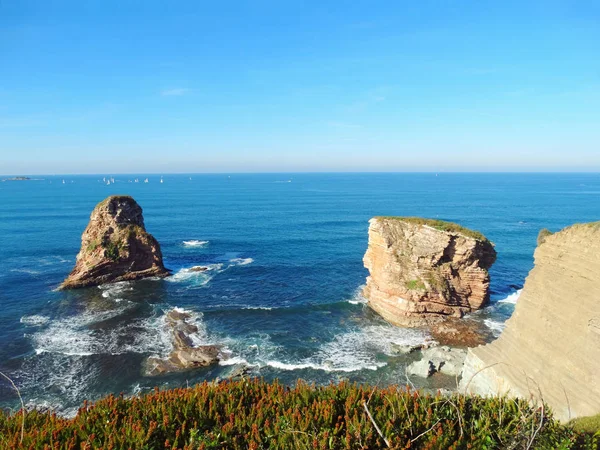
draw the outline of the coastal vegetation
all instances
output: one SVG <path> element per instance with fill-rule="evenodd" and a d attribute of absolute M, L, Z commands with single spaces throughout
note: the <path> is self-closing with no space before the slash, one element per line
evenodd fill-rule
<path fill-rule="evenodd" d="M 488 239 L 479 231 L 469 229 L 458 224 L 451 222 L 435 219 L 430 219 L 418 217 L 387 216 L 379 216 L 378 218 L 398 220 L 416 225 L 424 225 L 442 231 L 460 234 L 477 240 L 488 241 Z"/>
<path fill-rule="evenodd" d="M 506 448 L 573 449 L 578 448 L 597 449 L 600 433 L 589 429 L 579 429 L 556 422 L 547 408 L 533 408 L 522 400 L 458 395 L 431 395 L 396 386 L 381 388 L 346 383 L 317 387 L 300 382 L 294 387 L 254 379 L 216 383 L 205 382 L 194 387 L 169 390 L 156 389 L 149 394 L 129 398 L 111 395 L 93 404 L 84 404 L 74 418 L 63 418 L 49 412 L 28 411 L 23 419 L 21 412 L 0 415 L 0 447 L 8 449 L 128 449 L 380 449 L 487 449 Z"/>

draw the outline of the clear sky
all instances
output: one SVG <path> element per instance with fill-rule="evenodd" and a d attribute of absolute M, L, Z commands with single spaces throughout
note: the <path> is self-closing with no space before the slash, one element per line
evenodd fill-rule
<path fill-rule="evenodd" d="M 0 174 L 75 173 L 326 171 L 424 171 L 585 170 L 600 171 L 600 1 L 442 1 L 287 1 L 100 1 L 0 0 Z"/>

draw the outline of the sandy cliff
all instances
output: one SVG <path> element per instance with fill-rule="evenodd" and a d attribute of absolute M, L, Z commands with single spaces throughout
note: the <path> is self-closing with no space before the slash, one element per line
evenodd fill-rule
<path fill-rule="evenodd" d="M 163 265 L 162 256 L 159 244 L 153 236 L 146 232 L 141 208 L 133 198 L 126 196 L 111 196 L 98 204 L 92 212 L 89 223 L 82 236 L 82 244 L 73 270 L 60 287 L 66 289 L 98 285 L 103 283 L 137 279 L 155 276 L 163 277 L 169 274 Z"/>
<path fill-rule="evenodd" d="M 539 401 L 541 397 L 551 407 L 558 418 L 564 420 L 575 417 L 600 413 L 600 222 L 569 227 L 555 234 L 544 233 L 535 252 L 535 266 L 527 278 L 514 312 L 501 336 L 494 343 L 469 350 L 460 387 L 468 392 L 485 395 L 506 393 Z"/>
<path fill-rule="evenodd" d="M 368 249 L 364 257 L 364 265 L 370 272 L 364 292 L 370 306 L 388 321 L 401 326 L 419 326 L 432 323 L 448 317 L 460 317 L 485 305 L 489 299 L 489 278 L 488 269 L 495 261 L 496 253 L 491 243 L 481 234 L 448 222 L 415 218 L 376 217 L 370 220 Z"/>

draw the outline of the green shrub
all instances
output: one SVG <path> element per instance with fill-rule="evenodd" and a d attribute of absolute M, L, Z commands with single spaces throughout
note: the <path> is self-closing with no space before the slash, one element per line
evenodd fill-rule
<path fill-rule="evenodd" d="M 118 261 L 120 256 L 119 245 L 112 241 L 108 241 L 104 246 L 105 250 L 105 257 L 113 261 Z"/>
<path fill-rule="evenodd" d="M 92 252 L 95 250 L 100 246 L 100 242 L 97 240 L 93 240 L 88 244 L 87 249 L 88 252 Z"/>
<path fill-rule="evenodd" d="M 322 387 L 309 386 L 300 382 L 294 388 L 255 379 L 216 384 L 206 382 L 194 387 L 152 392 L 143 396 L 129 398 L 110 396 L 92 404 L 85 403 L 75 418 L 67 419 L 48 413 L 32 411 L 26 413 L 24 437 L 21 444 L 21 412 L 8 415 L 0 413 L 0 447 L 4 449 L 234 449 L 441 449 L 562 448 L 593 448 L 592 437 L 561 425 L 554 420 L 548 410 L 531 408 L 525 401 L 502 398 L 485 398 L 455 394 L 448 397 L 428 395 L 395 386 L 380 388 L 344 383 Z M 365 404 L 381 432 L 381 437 L 367 414 Z"/>
<path fill-rule="evenodd" d="M 545 228 L 541 230 L 540 231 L 537 238 L 537 246 L 539 246 L 545 242 L 546 238 L 554 233 L 549 230 L 546 228 Z"/>

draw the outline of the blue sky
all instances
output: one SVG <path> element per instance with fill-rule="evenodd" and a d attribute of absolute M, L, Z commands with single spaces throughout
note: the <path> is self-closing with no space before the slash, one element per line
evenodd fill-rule
<path fill-rule="evenodd" d="M 600 170 L 600 3 L 596 1 L 364 1 L 340 2 L 252 1 L 190 2 L 118 1 L 19 1 L 0 2 L 0 173 L 239 172 L 293 171 L 506 171 Z"/>

